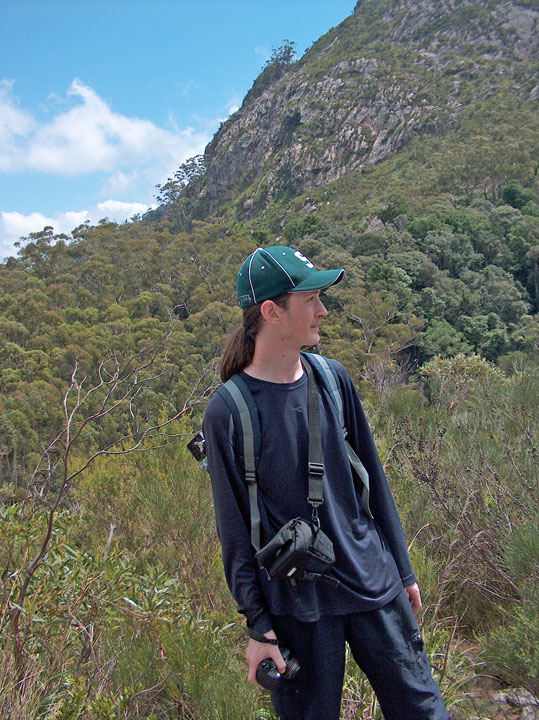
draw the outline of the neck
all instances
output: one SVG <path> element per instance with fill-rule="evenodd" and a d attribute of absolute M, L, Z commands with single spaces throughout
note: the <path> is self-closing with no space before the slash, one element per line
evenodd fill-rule
<path fill-rule="evenodd" d="M 244 370 L 248 375 L 258 379 L 279 383 L 292 383 L 303 376 L 303 368 L 300 358 L 300 348 L 281 347 L 275 342 L 266 342 L 263 337 L 257 337 L 255 349 L 252 361 Z"/>

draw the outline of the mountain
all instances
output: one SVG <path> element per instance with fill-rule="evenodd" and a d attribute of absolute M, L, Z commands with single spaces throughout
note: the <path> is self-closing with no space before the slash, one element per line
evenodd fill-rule
<path fill-rule="evenodd" d="M 204 159 L 206 170 L 205 180 L 186 192 L 192 203 L 192 217 L 203 218 L 231 200 L 241 218 L 255 218 L 274 200 L 286 199 L 334 181 L 358 169 L 381 162 L 409 147 L 414 138 L 441 137 L 462 129 L 486 102 L 500 94 L 527 109 L 535 105 L 539 94 L 537 75 L 537 4 L 531 1 L 467 0 L 399 0 L 359 0 L 352 15 L 319 39 L 298 62 L 289 62 L 290 54 L 275 57 L 257 78 L 239 110 L 225 122 L 205 150 Z"/>
<path fill-rule="evenodd" d="M 487 0 L 399 0 L 362 0 L 347 19 L 322 37 L 295 63 L 290 42 L 277 50 L 254 83 L 239 110 L 220 128 L 202 157 L 186 162 L 162 189 L 163 205 L 143 218 L 120 226 L 104 221 L 95 227 L 81 226 L 68 235 L 54 236 L 51 227 L 26 239 L 17 257 L 0 266 L 0 411 L 11 418 L 0 430 L 0 473 L 17 479 L 59 422 L 54 400 L 77 368 L 81 375 L 99 379 L 99 359 L 148 353 L 162 363 L 150 389 L 139 395 L 141 423 L 163 406 L 181 408 L 200 377 L 217 362 L 224 338 L 241 318 L 234 297 L 235 276 L 241 260 L 259 244 L 274 244 L 276 237 L 306 253 L 319 267 L 346 267 L 346 278 L 327 298 L 331 314 L 323 329 L 322 351 L 343 361 L 368 393 L 401 384 L 433 357 L 476 353 L 506 369 L 527 362 L 537 350 L 539 291 L 539 197 L 537 191 L 537 7 L 530 2 Z M 128 422 L 122 415 L 114 426 L 118 429 Z M 110 425 L 98 431 L 108 437 Z"/>
<path fill-rule="evenodd" d="M 235 297 L 235 277 L 242 260 L 258 245 L 280 241 L 298 248 L 320 267 L 346 267 L 345 278 L 323 298 L 330 312 L 321 327 L 321 352 L 345 363 L 359 389 L 406 529 L 427 608 L 422 629 L 439 662 L 437 672 L 455 720 L 504 713 L 484 704 L 485 687 L 469 683 L 476 673 L 538 693 L 537 531 L 537 364 L 539 341 L 539 226 L 536 2 L 487 0 L 362 0 L 344 22 L 324 35 L 295 63 L 292 42 L 275 51 L 238 110 L 218 131 L 203 156 L 187 160 L 160 190 L 161 207 L 129 223 L 78 227 L 69 235 L 54 235 L 50 226 L 22 241 L 18 256 L 0 264 L 0 614 L 10 621 L 0 624 L 0 716 L 17 718 L 117 716 L 119 707 L 130 717 L 268 717 L 262 696 L 230 691 L 241 630 L 223 578 L 212 518 L 209 482 L 188 456 L 183 442 L 200 424 L 207 399 L 214 392 L 223 340 L 243 319 Z M 359 675 L 349 675 L 343 706 L 350 717 L 372 702 Z"/>

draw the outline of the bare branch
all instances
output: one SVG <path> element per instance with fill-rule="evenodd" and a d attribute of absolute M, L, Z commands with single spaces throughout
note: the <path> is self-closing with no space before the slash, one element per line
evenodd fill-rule
<path fill-rule="evenodd" d="M 161 691 L 169 679 L 174 676 L 179 676 L 179 674 L 172 671 L 170 671 L 165 678 L 158 683 L 151 687 L 137 692 L 131 696 L 128 700 L 128 705 L 138 698 L 151 693 L 157 693 Z"/>

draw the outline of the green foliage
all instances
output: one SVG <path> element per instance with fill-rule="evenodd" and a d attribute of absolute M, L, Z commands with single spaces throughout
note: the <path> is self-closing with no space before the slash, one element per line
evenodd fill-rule
<path fill-rule="evenodd" d="M 452 359 L 435 358 L 422 368 L 422 375 L 428 384 L 430 399 L 429 405 L 419 405 L 415 396 L 396 392 L 386 411 L 392 418 L 386 432 L 393 451 L 386 468 L 397 483 L 396 491 L 405 507 L 406 525 L 411 533 L 421 531 L 418 541 L 436 557 L 440 567 L 439 590 L 441 601 L 450 612 L 476 628 L 491 622 L 505 605 L 522 602 L 526 580 L 521 568 L 509 562 L 511 533 L 528 526 L 538 511 L 534 489 L 537 478 L 537 462 L 534 450 L 534 435 L 537 429 L 533 399 L 537 393 L 537 371 L 532 367 L 508 379 L 494 366 L 479 357 L 459 355 Z"/>
<path fill-rule="evenodd" d="M 423 339 L 423 349 L 426 357 L 432 357 L 436 355 L 453 356 L 460 353 L 469 351 L 473 348 L 464 341 L 463 336 L 452 326 L 445 320 L 441 320 L 433 319 L 428 329 L 424 334 Z"/>
<path fill-rule="evenodd" d="M 502 563 L 505 569 L 516 576 L 523 578 L 527 578 L 531 581 L 535 581 L 539 572 L 539 526 L 536 522 L 537 518 L 532 517 L 531 521 L 523 526 L 514 528 L 508 539 L 508 543 L 504 551 Z"/>
<path fill-rule="evenodd" d="M 276 64 L 289 64 L 294 61 L 296 54 L 295 45 L 296 45 L 295 41 L 284 39 L 282 45 L 276 48 L 272 48 L 272 52 L 270 58 L 265 62 L 264 67 Z"/>
<path fill-rule="evenodd" d="M 508 205 L 521 211 L 527 204 L 537 202 L 537 195 L 531 190 L 522 186 L 518 181 L 512 180 L 502 186 L 501 191 L 501 199 Z"/>
<path fill-rule="evenodd" d="M 104 458 L 90 469 L 82 479 L 74 495 L 74 501 L 83 507 L 78 541 L 85 546 L 103 546 L 110 533 L 112 545 L 127 549 L 141 564 L 158 565 L 182 580 L 190 589 L 191 599 L 200 598 L 203 607 L 217 609 L 223 606 L 223 588 L 213 517 L 213 507 L 208 475 L 197 469 L 185 446 L 192 433 L 184 421 L 167 427 L 168 444 L 162 447 L 159 452 L 143 452 L 131 455 L 122 460 L 120 474 L 117 458 Z"/>
<path fill-rule="evenodd" d="M 285 39 L 282 45 L 273 49 L 270 57 L 265 63 L 261 73 L 255 81 L 245 100 L 246 102 L 251 98 L 255 98 L 259 96 L 282 77 L 293 63 L 296 55 L 295 42 Z"/>
<path fill-rule="evenodd" d="M 170 679 L 169 691 L 179 707 L 188 712 L 191 717 L 204 718 L 211 720 L 234 720 L 239 717 L 251 717 L 255 709 L 254 694 L 247 689 L 245 679 L 239 688 L 236 681 L 234 693 L 230 693 L 231 673 L 240 678 L 242 671 L 238 652 L 231 648 L 226 639 L 231 630 L 212 628 L 202 617 L 184 625 L 180 633 L 172 629 L 164 645 L 177 679 Z"/>
<path fill-rule="evenodd" d="M 522 603 L 517 607 L 505 612 L 500 626 L 494 629 L 481 640 L 481 659 L 493 673 L 509 684 L 526 687 L 536 695 L 539 690 L 539 652 L 536 641 L 539 630 L 539 602 L 537 596 L 537 584 L 539 580 L 539 528 L 537 515 L 533 516 L 527 523 L 513 529 L 509 537 L 503 553 L 502 564 L 507 571 L 520 579 L 522 591 Z"/>
<path fill-rule="evenodd" d="M 210 218 L 207 212 L 208 185 L 221 169 L 198 156 L 187 161 L 159 190 L 160 208 L 121 226 L 108 222 L 56 236 L 50 226 L 20 242 L 19 254 L 0 267 L 0 715 L 15 720 L 193 717 L 207 718 L 272 717 L 267 696 L 256 696 L 243 680 L 243 638 L 223 576 L 208 481 L 184 450 L 184 439 L 201 420 L 205 397 L 213 390 L 223 340 L 241 320 L 234 289 L 237 267 L 257 245 L 283 241 L 299 248 L 320 267 L 346 267 L 345 279 L 324 298 L 331 313 L 322 326 L 322 351 L 343 361 L 360 387 L 409 538 L 426 608 L 422 625 L 446 699 L 456 713 L 475 666 L 462 636 L 481 646 L 482 672 L 535 689 L 537 617 L 536 417 L 539 284 L 539 196 L 537 190 L 537 117 L 531 104 L 533 68 L 497 14 L 498 3 L 434 4 L 436 21 L 387 0 L 361 0 L 353 15 L 314 44 L 298 62 L 290 40 L 276 48 L 244 102 L 246 112 L 263 93 L 290 91 L 291 103 L 276 121 L 275 148 L 262 167 L 250 168 Z M 343 710 L 348 718 L 381 715 L 362 673 L 348 665 Z M 372 117 L 409 112 L 400 151 L 387 156 Z M 306 168 L 294 166 L 290 146 L 299 139 L 312 167 L 331 168 L 338 180 L 297 193 Z M 342 121 L 361 103 L 370 109 L 341 154 L 329 114 Z M 18 610 L 18 598 L 51 522 L 51 535 Z M 370 154 L 377 147 L 383 162 L 352 164 L 355 140 Z M 332 83 L 331 107 L 319 96 L 301 98 L 295 85 L 316 89 Z M 144 433 L 190 408 L 190 419 L 162 427 L 143 442 Z M 66 442 L 66 413 L 72 412 L 70 441 Z M 388 125 L 387 143 L 400 142 Z M 115 457 L 98 457 L 108 447 Z"/>
<path fill-rule="evenodd" d="M 536 640 L 539 630 L 539 607 L 536 590 L 530 591 L 527 599 L 509 615 L 501 625 L 481 640 L 481 659 L 493 674 L 497 676 L 504 682 L 514 686 L 520 687 L 524 686 L 536 695 L 539 689 L 539 653 Z"/>
<path fill-rule="evenodd" d="M 54 536 L 44 561 L 32 581 L 21 618 L 20 634 L 26 638 L 27 678 L 22 684 L 13 660 L 9 616 L 25 567 L 44 537 L 47 514 L 35 504 L 3 506 L 1 517 L 2 537 L 0 564 L 5 569 L 0 606 L 0 654 L 3 670 L 0 686 L 0 716 L 20 706 L 20 713 L 10 717 L 31 720 L 50 717 L 75 718 L 149 718 L 182 706 L 185 716 L 215 719 L 252 716 L 256 698 L 245 682 L 242 691 L 230 696 L 230 672 L 241 673 L 236 618 L 224 581 L 214 526 L 209 480 L 188 457 L 184 445 L 175 444 L 161 450 L 115 460 L 106 459 L 93 467 L 65 510 L 56 516 Z M 182 434 L 186 428 L 178 427 L 173 430 Z"/>
<path fill-rule="evenodd" d="M 159 185 L 156 186 L 159 191 L 157 199 L 160 204 L 167 205 L 178 202 L 182 195 L 186 185 L 201 177 L 205 174 L 206 170 L 204 163 L 204 159 L 202 155 L 197 155 L 184 162 L 174 174 L 172 178 L 169 178 L 163 186 Z"/>
<path fill-rule="evenodd" d="M 17 485 L 32 467 L 43 446 L 60 431 L 63 420 L 61 399 L 76 368 L 84 390 L 98 383 L 100 366 L 108 375 L 115 363 L 127 370 L 139 365 L 137 394 L 132 396 L 129 414 L 124 404 L 91 429 L 86 441 L 103 443 L 129 429 L 147 427 L 165 404 L 172 414 L 181 410 L 193 393 L 193 388 L 212 381 L 212 368 L 224 337 L 240 317 L 228 305 L 232 295 L 230 278 L 251 245 L 238 240 L 231 250 L 219 225 L 198 223 L 189 235 L 174 236 L 164 230 L 155 235 L 145 223 L 120 228 L 112 223 L 78 230 L 69 244 L 47 232 L 23 246 L 16 269 L 0 266 L 0 322 L 5 331 L 0 336 L 0 406 L 2 417 L 0 429 L 0 478 Z M 220 308 L 218 326 L 211 312 L 212 335 L 189 318 L 207 308 Z M 88 397 L 89 409 L 103 399 L 103 387 Z"/>

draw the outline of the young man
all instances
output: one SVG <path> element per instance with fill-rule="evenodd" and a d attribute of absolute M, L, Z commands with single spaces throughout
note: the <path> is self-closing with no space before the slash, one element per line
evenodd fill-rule
<path fill-rule="evenodd" d="M 330 573 L 339 583 L 270 579 L 257 564 L 251 538 L 250 501 L 241 454 L 242 442 L 225 400 L 217 393 L 208 406 L 204 426 L 219 538 L 222 545 L 225 573 L 232 593 L 247 621 L 249 680 L 256 684 L 256 670 L 263 658 L 272 658 L 281 673 L 286 669 L 279 647 L 288 647 L 302 669 L 271 694 L 280 720 L 338 720 L 344 673 L 346 641 L 376 693 L 386 720 L 445 720 L 449 717 L 432 674 L 414 616 L 421 607 L 420 593 L 410 562 L 400 521 L 357 392 L 346 369 L 337 361 L 328 360 L 336 375 L 343 402 L 348 439 L 368 473 L 370 485 L 369 513 L 362 505 L 361 484 L 351 467 L 336 404 L 324 384 L 317 382 L 323 458 L 323 503 L 318 509 L 320 527 L 333 543 L 335 561 Z M 262 547 L 293 517 L 310 518 L 308 466 L 309 460 L 308 383 L 300 355 L 301 348 L 319 343 L 319 324 L 328 313 L 320 298 L 320 291 L 342 280 L 344 269 L 317 271 L 308 259 L 290 247 L 275 246 L 254 251 L 245 261 L 238 275 L 238 301 L 244 312 L 244 323 L 230 338 L 220 366 L 223 382 L 238 372 L 252 393 L 260 421 L 261 451 L 256 470 L 257 486 L 256 502 L 260 518 Z"/>

